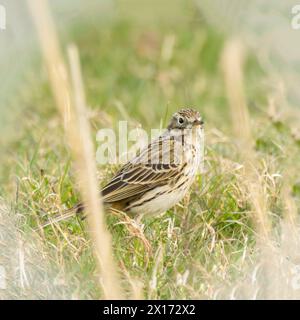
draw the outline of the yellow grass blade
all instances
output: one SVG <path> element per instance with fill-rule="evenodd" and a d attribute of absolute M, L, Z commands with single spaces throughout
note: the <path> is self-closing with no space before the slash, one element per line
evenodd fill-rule
<path fill-rule="evenodd" d="M 120 282 L 115 264 L 113 260 L 111 237 L 106 227 L 104 213 L 98 190 L 98 184 L 96 178 L 96 167 L 94 159 L 94 152 L 92 143 L 90 139 L 90 129 L 89 124 L 86 118 L 86 105 L 77 50 L 74 46 L 70 46 L 68 51 L 71 71 L 72 88 L 70 84 L 67 69 L 63 60 L 50 11 L 46 0 L 28 0 L 29 7 L 38 33 L 43 54 L 48 71 L 53 93 L 56 100 L 56 104 L 64 120 L 66 132 L 69 144 L 73 152 L 76 166 L 76 173 L 83 199 L 87 209 L 89 230 L 93 242 L 94 252 L 99 268 L 99 280 L 102 286 L 104 293 L 104 297 L 108 299 L 118 299 L 123 298 Z"/>

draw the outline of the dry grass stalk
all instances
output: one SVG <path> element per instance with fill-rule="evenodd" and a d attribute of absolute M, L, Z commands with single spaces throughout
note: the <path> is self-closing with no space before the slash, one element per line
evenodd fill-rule
<path fill-rule="evenodd" d="M 89 123 L 86 117 L 87 112 L 83 86 L 81 76 L 79 57 L 76 47 L 70 46 L 68 51 L 73 88 L 74 96 L 74 104 L 76 109 L 77 131 L 79 133 L 78 140 L 72 141 L 74 152 L 77 152 L 75 159 L 77 164 L 78 179 L 80 183 L 81 191 L 84 201 L 87 205 L 89 228 L 94 241 L 95 249 L 95 253 L 97 256 L 101 267 L 103 287 L 107 298 L 122 298 L 120 284 L 117 276 L 114 264 L 112 250 L 111 237 L 105 225 L 105 219 L 103 207 L 99 197 L 98 182 L 96 176 L 96 167 L 94 159 L 94 150 L 92 142 L 90 138 L 91 135 Z M 78 149 L 76 145 L 80 146 Z"/>
<path fill-rule="evenodd" d="M 46 0 L 28 0 L 28 3 L 38 35 L 47 69 L 56 103 L 57 106 L 64 120 L 65 125 L 69 124 L 70 116 L 71 93 L 68 79 L 68 75 L 66 67 L 64 63 L 55 30 L 54 23 L 49 10 L 48 5 Z"/>
<path fill-rule="evenodd" d="M 259 174 L 258 170 L 259 164 L 255 157 L 253 147 L 254 143 L 251 131 L 250 119 L 244 91 L 243 68 L 245 52 L 241 44 L 238 40 L 234 39 L 227 43 L 223 52 L 222 61 L 222 65 L 227 95 L 229 102 L 233 128 L 240 147 L 240 151 L 245 167 L 243 178 L 251 202 L 254 213 L 253 219 L 256 226 L 256 230 L 258 234 L 258 241 L 265 243 L 269 240 L 270 232 L 270 223 L 267 212 L 268 210 L 267 198 L 265 190 L 265 185 L 264 178 Z"/>
<path fill-rule="evenodd" d="M 39 37 L 43 54 L 47 67 L 52 88 L 53 93 L 55 97 L 57 106 L 65 122 L 65 128 L 69 144 L 72 149 L 75 159 L 77 165 L 78 181 L 81 188 L 82 195 L 87 208 L 89 229 L 94 245 L 94 250 L 100 269 L 100 281 L 104 291 L 104 297 L 108 299 L 118 299 L 123 297 L 121 288 L 113 258 L 111 241 L 111 237 L 105 225 L 104 213 L 99 195 L 95 163 L 93 158 L 94 152 L 90 136 L 90 130 L 86 115 L 84 92 L 81 77 L 78 55 L 74 47 L 70 47 L 69 54 L 74 94 L 74 98 L 72 95 L 72 89 L 68 79 L 68 72 L 63 60 L 55 30 L 54 24 L 51 17 L 49 8 L 46 0 L 28 0 L 30 9 Z M 75 106 L 73 109 L 73 102 Z"/>
<path fill-rule="evenodd" d="M 222 67 L 223 67 L 226 91 L 229 102 L 233 128 L 236 136 L 239 138 L 243 148 L 247 148 L 251 146 L 251 133 L 249 115 L 244 92 L 243 69 L 244 58 L 245 54 L 244 49 L 238 40 L 231 40 L 226 45 L 223 54 Z"/>
<path fill-rule="evenodd" d="M 297 213 L 296 206 L 289 192 L 289 188 L 287 184 L 283 187 L 282 197 L 286 205 L 285 215 L 281 221 L 281 239 L 277 239 L 277 246 L 273 245 L 275 239 L 269 215 L 270 207 L 268 201 L 269 196 L 267 188 L 266 176 L 269 172 L 259 173 L 261 164 L 258 160 L 253 147 L 254 143 L 251 132 L 250 119 L 244 92 L 243 73 L 244 52 L 240 43 L 236 40 L 232 40 L 226 46 L 224 50 L 222 64 L 226 88 L 234 130 L 241 148 L 241 154 L 244 164 L 245 169 L 242 178 L 245 188 L 245 196 L 249 199 L 252 206 L 253 213 L 253 220 L 256 227 L 257 237 L 257 246 L 260 252 L 260 256 L 252 274 L 250 274 L 252 279 L 251 283 L 244 286 L 246 290 L 244 295 L 249 298 L 247 292 L 253 291 L 251 298 L 276 299 L 281 298 L 298 298 L 299 294 L 293 287 L 293 281 L 297 275 L 291 277 L 290 272 L 294 272 L 294 268 L 298 261 L 297 253 L 299 250 L 299 241 L 296 217 Z"/>

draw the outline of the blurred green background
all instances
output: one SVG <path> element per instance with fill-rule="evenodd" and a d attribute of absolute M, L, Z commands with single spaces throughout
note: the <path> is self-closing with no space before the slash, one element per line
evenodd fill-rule
<path fill-rule="evenodd" d="M 292 1 L 253 1 L 131 0 L 63 0 L 49 0 L 65 58 L 67 46 L 74 42 L 79 50 L 94 142 L 97 130 L 104 127 L 117 128 L 119 120 L 128 120 L 133 128 L 140 124 L 147 129 L 163 127 L 172 112 L 182 107 L 194 107 L 200 111 L 206 123 L 206 172 L 198 178 L 193 189 L 188 211 L 183 207 L 171 209 L 164 217 L 146 219 L 144 227 L 145 236 L 152 245 L 153 255 L 149 255 L 142 242 L 114 217 L 109 217 L 109 227 L 112 232 L 117 260 L 124 273 L 142 280 L 147 298 L 212 298 L 217 292 L 216 283 L 230 284 L 245 270 L 250 252 L 255 251 L 255 235 L 250 217 L 249 198 L 240 190 L 239 171 L 240 151 L 235 139 L 224 84 L 221 61 L 224 46 L 230 39 L 238 38 L 245 47 L 244 79 L 246 100 L 251 118 L 251 124 L 257 155 L 262 164 L 261 175 L 269 177 L 267 190 L 270 203 L 270 213 L 276 222 L 283 213 L 283 205 L 279 195 L 282 184 L 279 176 L 288 170 L 292 178 L 288 186 L 299 206 L 299 138 L 294 132 L 300 124 L 299 99 L 299 75 L 300 55 L 298 41 L 300 31 L 294 30 L 290 26 Z M 0 157 L 1 195 L 21 220 L 21 229 L 27 231 L 39 221 L 47 220 L 45 216 L 74 205 L 79 200 L 72 173 L 69 150 L 65 142 L 63 128 L 54 103 L 36 36 L 25 1 L 1 0 L 7 11 L 7 29 L 0 32 L 0 131 Z M 47 230 L 41 237 L 45 254 L 50 256 L 49 261 L 66 272 L 65 281 L 70 283 L 75 297 L 85 298 L 98 297 L 99 291 L 94 279 L 95 267 L 88 240 L 82 222 L 75 219 L 61 225 L 63 233 Z M 107 166 L 101 169 L 99 174 L 102 181 L 108 180 L 116 168 Z M 41 297 L 49 295 L 42 290 Z"/>

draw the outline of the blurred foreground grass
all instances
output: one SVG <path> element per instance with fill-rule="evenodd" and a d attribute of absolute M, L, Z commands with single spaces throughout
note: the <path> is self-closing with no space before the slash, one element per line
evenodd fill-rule
<path fill-rule="evenodd" d="M 63 46 L 72 40 L 79 48 L 94 138 L 98 129 L 105 127 L 117 128 L 118 120 L 129 120 L 131 128 L 141 124 L 147 129 L 160 127 L 173 112 L 183 106 L 194 106 L 202 113 L 206 124 L 206 151 L 205 172 L 197 178 L 189 198 L 182 204 L 158 217 L 145 217 L 139 233 L 133 223 L 122 216 L 108 216 L 107 220 L 113 237 L 115 255 L 123 274 L 124 286 L 129 289 L 131 281 L 138 287 L 140 281 L 146 298 L 163 299 L 230 297 L 235 282 L 248 276 L 247 272 L 258 253 L 249 197 L 242 183 L 242 162 L 241 153 L 234 137 L 220 64 L 221 54 L 228 37 L 216 31 L 207 24 L 192 2 L 175 2 L 169 15 L 170 21 L 162 14 L 155 20 L 148 19 L 146 9 L 136 17 L 128 14 L 124 5 L 119 7 L 120 13 L 105 23 L 85 20 L 62 33 Z M 51 95 L 45 69 L 37 65 L 10 104 L 20 107 L 14 121 L 15 134 L 5 143 L 6 156 L 1 158 L 2 193 L 5 200 L 12 204 L 12 211 L 17 213 L 18 225 L 26 236 L 38 222 L 47 220 L 47 216 L 74 205 L 79 199 L 70 168 L 70 156 L 64 140 L 63 129 Z M 246 98 L 251 118 L 251 128 L 255 142 L 255 152 L 259 162 L 257 170 L 264 181 L 268 213 L 276 234 L 280 227 L 279 220 L 284 214 L 285 206 L 281 191 L 285 181 L 299 209 L 300 191 L 299 181 L 300 155 L 299 138 L 295 137 L 289 122 L 290 112 L 280 106 L 277 92 L 269 86 L 263 65 L 258 62 L 254 52 L 249 52 L 245 67 Z M 38 237 L 41 244 L 41 256 L 57 273 L 55 280 L 62 278 L 69 290 L 60 297 L 89 298 L 99 298 L 100 290 L 95 279 L 95 265 L 83 221 L 74 218 L 44 230 Z M 118 168 L 110 166 L 101 166 L 98 173 L 105 183 Z M 40 298 L 51 297 L 51 290 L 41 289 L 32 296 Z M 145 245 L 149 241 L 150 248 Z"/>

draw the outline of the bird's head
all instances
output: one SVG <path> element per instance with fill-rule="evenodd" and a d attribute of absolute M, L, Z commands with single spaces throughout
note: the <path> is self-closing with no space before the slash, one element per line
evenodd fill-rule
<path fill-rule="evenodd" d="M 186 109 L 182 109 L 175 113 L 174 113 L 168 126 L 168 130 L 179 129 L 183 130 L 186 129 L 191 129 L 196 127 L 202 129 L 204 124 L 199 112 L 193 109 L 187 108 Z"/>

